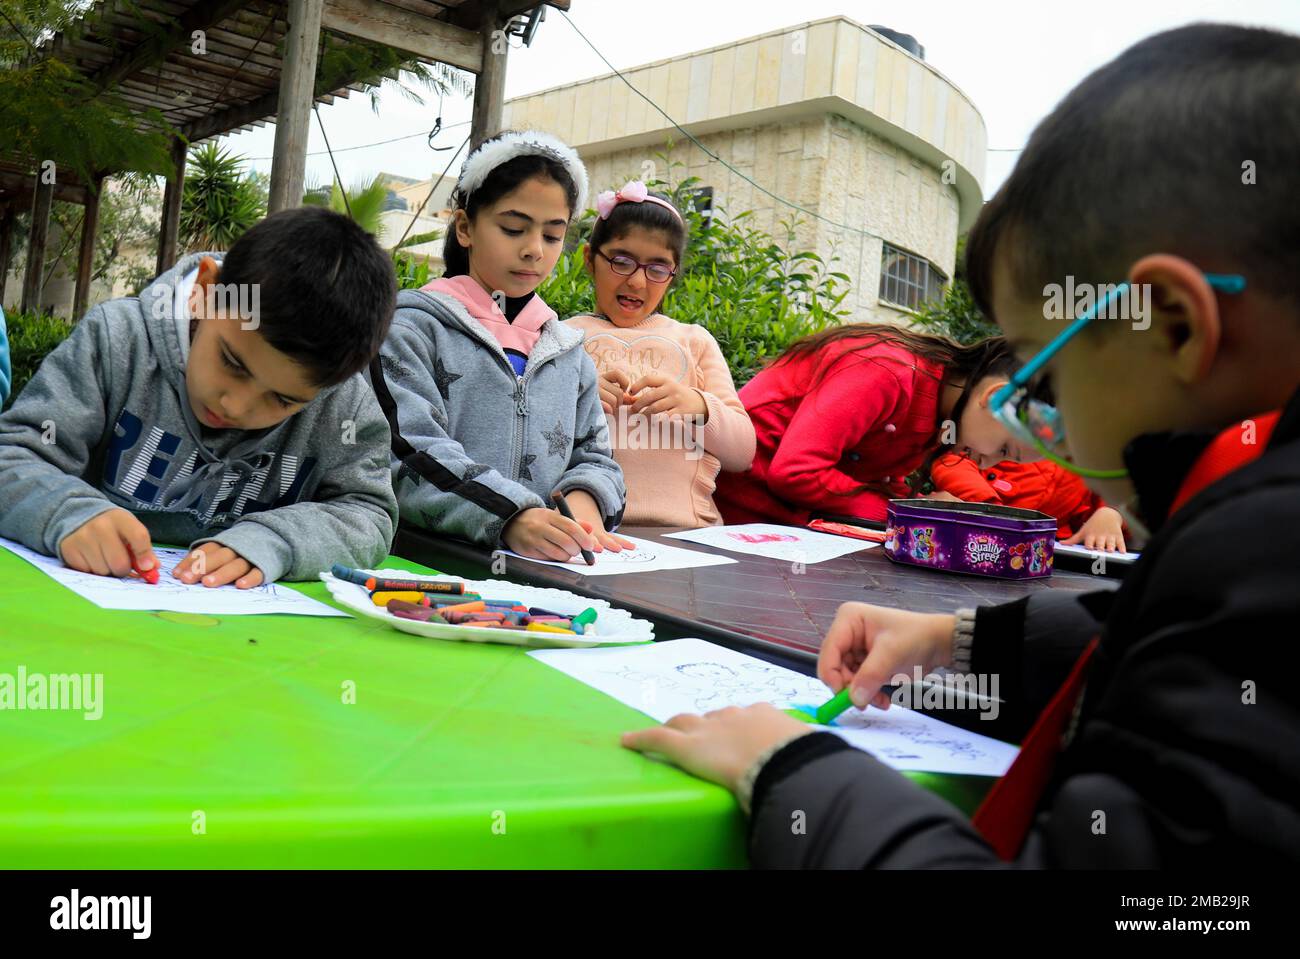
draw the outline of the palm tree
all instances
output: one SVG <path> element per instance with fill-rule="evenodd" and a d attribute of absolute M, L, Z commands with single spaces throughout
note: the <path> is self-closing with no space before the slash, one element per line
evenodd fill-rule
<path fill-rule="evenodd" d="M 246 158 L 219 147 L 215 142 L 208 142 L 190 151 L 182 197 L 180 224 L 181 242 L 187 251 L 206 250 L 228 250 L 240 236 L 266 215 L 266 198 L 262 181 L 254 175 L 246 175 L 241 168 Z"/>
<path fill-rule="evenodd" d="M 311 189 L 303 195 L 303 205 L 325 206 L 334 211 L 348 215 L 366 231 L 378 237 L 382 224 L 381 219 L 388 193 L 387 187 L 377 176 L 368 182 L 362 181 L 346 191 L 346 202 L 337 180 L 332 184 L 327 202 L 322 188 Z"/>

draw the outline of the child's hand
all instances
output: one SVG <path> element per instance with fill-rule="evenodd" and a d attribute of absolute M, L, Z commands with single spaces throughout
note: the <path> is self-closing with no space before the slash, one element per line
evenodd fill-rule
<path fill-rule="evenodd" d="M 1081 543 L 1085 548 L 1106 551 L 1124 551 L 1126 546 L 1123 534 L 1123 520 L 1118 511 L 1110 507 L 1101 507 L 1092 515 L 1074 535 L 1062 541 L 1066 546 Z"/>
<path fill-rule="evenodd" d="M 629 387 L 627 391 L 633 398 L 630 412 L 635 415 L 639 413 L 649 416 L 659 413 L 688 416 L 704 415 L 707 419 L 708 408 L 703 396 L 697 391 L 662 373 L 648 373 Z"/>
<path fill-rule="evenodd" d="M 535 507 L 523 510 L 512 518 L 503 530 L 502 539 L 509 548 L 522 556 L 566 562 L 579 555 L 582 549 L 596 550 L 596 541 L 590 532 L 573 520 L 568 519 L 555 510 Z"/>
<path fill-rule="evenodd" d="M 822 644 L 818 664 L 818 676 L 833 691 L 837 692 L 850 682 L 854 686 L 851 696 L 856 706 L 863 709 L 869 703 L 883 709 L 890 705 L 889 694 L 880 690 L 900 673 L 910 674 L 917 665 L 925 672 L 951 663 L 954 615 L 916 613 L 849 601 L 841 606 Z"/>
<path fill-rule="evenodd" d="M 566 498 L 575 518 L 584 529 L 593 536 L 597 545 L 593 551 L 600 552 L 607 549 L 613 552 L 635 548 L 633 543 L 625 539 L 605 530 L 599 506 L 595 499 L 584 490 L 571 490 L 566 494 Z"/>
<path fill-rule="evenodd" d="M 631 384 L 630 376 L 624 371 L 619 369 L 610 369 L 600 374 L 598 383 L 601 404 L 602 408 L 607 415 L 613 415 L 616 408 L 624 402 L 627 389 Z"/>
<path fill-rule="evenodd" d="M 735 791 L 740 778 L 765 751 L 776 745 L 815 731 L 817 727 L 801 722 L 769 704 L 757 704 L 745 707 L 729 707 L 702 715 L 683 714 L 672 717 L 664 725 L 623 734 L 620 741 L 624 747 L 661 755 L 691 774 Z"/>
<path fill-rule="evenodd" d="M 602 524 L 579 519 L 579 523 L 587 532 L 591 533 L 597 544 L 593 551 L 600 552 L 605 549 L 615 552 L 620 552 L 624 549 L 634 549 L 635 545 L 630 541 L 604 529 Z"/>
<path fill-rule="evenodd" d="M 204 587 L 218 587 L 234 582 L 237 588 L 244 589 L 256 587 L 264 581 L 262 572 L 229 548 L 214 542 L 207 542 L 192 550 L 172 571 L 173 577 L 187 584 L 201 582 Z"/>
<path fill-rule="evenodd" d="M 60 557 L 68 567 L 82 572 L 123 577 L 132 575 L 132 554 L 141 570 L 147 571 L 160 565 L 152 549 L 150 532 L 135 516 L 125 509 L 115 508 L 98 515 L 65 537 L 59 545 Z"/>

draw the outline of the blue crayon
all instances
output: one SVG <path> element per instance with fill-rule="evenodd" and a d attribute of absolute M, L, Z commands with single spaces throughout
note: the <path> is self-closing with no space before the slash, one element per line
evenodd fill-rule
<path fill-rule="evenodd" d="M 336 578 L 346 582 L 364 586 L 372 574 L 351 568 L 341 564 L 333 564 L 331 571 Z"/>
<path fill-rule="evenodd" d="M 570 614 L 564 614 L 536 607 L 530 607 L 528 611 L 530 615 L 537 616 L 552 616 L 563 619 L 568 619 Z"/>

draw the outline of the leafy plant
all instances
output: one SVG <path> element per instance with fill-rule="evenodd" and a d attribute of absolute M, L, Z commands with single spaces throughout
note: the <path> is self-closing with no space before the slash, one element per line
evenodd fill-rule
<path fill-rule="evenodd" d="M 261 179 L 243 173 L 244 158 L 210 141 L 191 150 L 183 189 L 179 230 L 182 245 L 187 252 L 203 250 L 228 250 L 240 236 L 266 215 L 266 197 Z"/>
<path fill-rule="evenodd" d="M 331 185 L 327 201 L 323 190 L 308 191 L 303 197 L 303 205 L 325 206 L 334 211 L 348 215 L 366 231 L 378 236 L 382 225 L 382 218 L 388 191 L 386 186 L 377 176 L 367 183 L 361 182 L 346 192 L 346 201 L 337 181 Z"/>
<path fill-rule="evenodd" d="M 1000 329 L 978 309 L 972 297 L 963 268 L 965 239 L 964 235 L 958 242 L 957 257 L 958 268 L 952 281 L 946 288 L 940 301 L 926 304 L 914 315 L 913 322 L 926 331 L 947 336 L 961 343 L 971 343 L 990 336 L 1000 334 Z"/>
<path fill-rule="evenodd" d="M 418 289 L 430 282 L 430 270 L 429 263 L 424 259 L 397 252 L 393 256 L 399 289 Z"/>
<path fill-rule="evenodd" d="M 750 224 L 750 211 L 732 217 L 716 206 L 708 217 L 699 208 L 698 177 L 677 180 L 647 180 L 649 190 L 667 195 L 686 218 L 690 229 L 685 257 L 679 273 L 659 309 L 667 315 L 705 327 L 718 342 L 739 387 L 796 339 L 842 321 L 849 311 L 840 307 L 849 291 L 850 277 L 831 269 L 821 256 L 811 251 L 791 252 L 799 220 L 781 221 L 784 243 Z M 538 292 L 562 317 L 595 309 L 593 283 L 584 266 L 581 249 L 594 225 L 594 211 L 589 210 L 571 226 L 567 251 Z M 671 178 L 677 166 L 661 156 Z"/>
<path fill-rule="evenodd" d="M 6 320 L 13 380 L 11 393 L 5 408 L 10 405 L 32 377 L 46 356 L 72 332 L 75 326 L 63 318 L 35 312 L 6 314 Z"/>

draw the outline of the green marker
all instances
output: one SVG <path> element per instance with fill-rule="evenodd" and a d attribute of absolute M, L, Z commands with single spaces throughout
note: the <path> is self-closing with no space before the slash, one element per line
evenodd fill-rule
<path fill-rule="evenodd" d="M 579 633 L 586 633 L 589 626 L 593 626 L 597 618 L 597 612 L 592 608 L 587 608 L 572 618 L 571 623 L 575 631 Z"/>
<path fill-rule="evenodd" d="M 797 708 L 785 710 L 786 714 L 805 722 L 825 725 L 830 723 L 853 705 L 850 695 L 851 687 L 846 685 L 842 690 L 824 704 L 817 708 L 815 714 Z M 885 686 L 881 690 L 892 692 L 895 687 Z"/>

